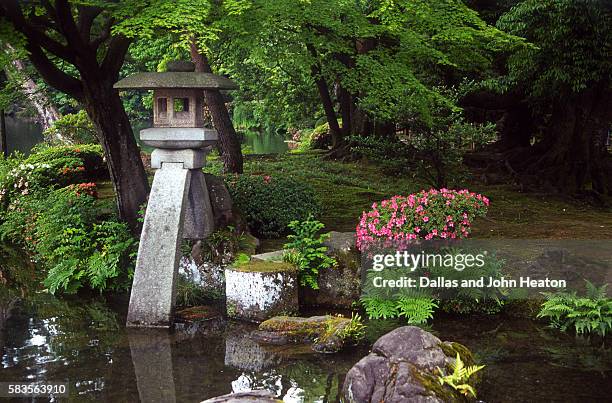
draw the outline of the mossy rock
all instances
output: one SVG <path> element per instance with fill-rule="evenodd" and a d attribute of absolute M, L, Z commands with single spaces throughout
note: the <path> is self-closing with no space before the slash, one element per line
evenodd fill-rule
<path fill-rule="evenodd" d="M 278 345 L 282 344 L 299 343 L 307 343 L 312 344 L 312 350 L 323 353 L 331 353 L 339 351 L 342 349 L 346 340 L 343 333 L 344 328 L 352 321 L 344 317 L 327 315 L 326 316 L 302 317 L 278 316 L 267 320 L 261 323 L 257 331 L 252 334 L 253 338 L 261 343 Z"/>
<path fill-rule="evenodd" d="M 439 384 L 440 369 L 448 374 L 452 369 L 458 353 L 465 365 L 474 365 L 473 355 L 464 345 L 452 342 L 443 342 L 432 334 L 414 326 L 406 326 L 396 329 L 378 339 L 372 348 L 372 352 L 357 363 L 346 375 L 343 393 L 347 402 L 384 401 L 386 403 L 398 403 L 408 401 L 447 402 L 464 402 L 472 400 L 447 384 Z M 470 386 L 475 386 L 475 377 L 470 377 L 469 382 Z M 373 378 L 370 374 L 377 374 Z"/>

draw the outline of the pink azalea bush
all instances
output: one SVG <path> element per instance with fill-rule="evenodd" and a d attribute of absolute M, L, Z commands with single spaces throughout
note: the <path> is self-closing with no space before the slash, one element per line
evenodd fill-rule
<path fill-rule="evenodd" d="M 394 196 L 390 199 L 372 205 L 372 209 L 368 212 L 363 212 L 361 219 L 356 229 L 357 245 L 358 249 L 362 251 L 372 244 L 382 242 L 387 246 L 400 246 L 414 240 L 421 239 L 427 240 L 438 239 L 459 239 L 468 237 L 474 218 L 486 215 L 489 199 L 482 195 L 471 192 L 466 189 L 461 190 L 441 189 L 430 189 L 406 196 Z"/>

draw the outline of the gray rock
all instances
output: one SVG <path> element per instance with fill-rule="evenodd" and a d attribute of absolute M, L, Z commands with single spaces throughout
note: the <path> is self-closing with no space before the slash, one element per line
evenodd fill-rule
<path fill-rule="evenodd" d="M 332 231 L 329 239 L 324 242 L 328 249 L 328 254 L 336 259 L 338 266 L 334 268 L 323 269 L 319 271 L 319 290 L 306 289 L 302 289 L 301 300 L 304 305 L 323 307 L 340 308 L 351 308 L 353 303 L 359 299 L 361 291 L 361 257 L 355 246 L 355 236 L 354 232 L 340 232 Z"/>
<path fill-rule="evenodd" d="M 292 313 L 298 311 L 298 284 L 297 271 L 294 266 L 283 262 L 273 262 L 253 260 L 247 263 L 225 269 L 225 289 L 227 313 L 230 318 L 256 322 L 261 322 L 276 315 Z"/>
<path fill-rule="evenodd" d="M 266 390 L 255 390 L 257 391 L 244 392 L 228 394 L 203 401 L 202 403 L 270 403 L 278 403 L 283 401 L 276 399 L 274 393 Z"/>
<path fill-rule="evenodd" d="M 348 252 L 356 248 L 355 232 L 344 232 L 330 231 L 330 237 L 323 244 L 328 247 L 328 249 L 331 253 L 338 252 Z"/>
<path fill-rule="evenodd" d="M 450 369 L 458 352 L 466 365 L 474 365 L 472 356 L 468 349 L 456 343 L 443 342 L 432 334 L 414 326 L 406 326 L 394 330 L 378 339 L 374 345 L 370 354 L 362 359 L 350 369 L 346 376 L 343 388 L 343 394 L 347 401 L 356 403 L 369 402 L 401 403 L 440 402 L 455 402 L 466 401 L 465 397 L 450 387 L 440 385 L 437 379 L 437 368 Z"/>
<path fill-rule="evenodd" d="M 233 211 L 233 206 L 231 197 L 222 178 L 209 174 L 205 174 L 205 178 L 215 221 L 215 228 L 221 228 L 230 225 L 232 225 L 239 230 L 246 229 L 246 225 L 241 224 L 239 215 Z"/>

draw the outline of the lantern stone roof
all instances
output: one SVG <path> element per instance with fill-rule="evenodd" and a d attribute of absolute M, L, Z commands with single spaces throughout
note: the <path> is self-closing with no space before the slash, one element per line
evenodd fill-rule
<path fill-rule="evenodd" d="M 138 89 L 149 90 L 166 88 L 187 89 L 205 89 L 228 90 L 237 89 L 238 87 L 233 81 L 225 77 L 209 73 L 197 72 L 172 71 L 166 72 L 150 72 L 138 73 L 127 77 L 115 83 L 113 87 L 117 89 Z"/>

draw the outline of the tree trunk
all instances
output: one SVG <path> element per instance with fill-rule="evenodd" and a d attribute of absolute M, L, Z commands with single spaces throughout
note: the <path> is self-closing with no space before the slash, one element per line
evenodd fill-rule
<path fill-rule="evenodd" d="M 312 78 L 315 82 L 327 121 L 332 139 L 332 149 L 338 148 L 342 142 L 342 131 L 338 123 L 337 116 L 335 111 L 328 84 L 322 74 L 321 68 L 317 60 L 318 56 L 315 47 L 310 44 L 306 44 L 307 49 L 314 60 L 311 67 L 311 72 Z"/>
<path fill-rule="evenodd" d="M 510 163 L 518 172 L 533 176 L 541 182 L 549 183 L 556 189 L 565 193 L 576 194 L 594 193 L 598 195 L 611 194 L 610 178 L 610 157 L 605 145 L 605 141 L 612 117 L 612 92 L 605 90 L 588 90 L 578 96 L 561 100 L 554 105 L 551 120 L 551 124 L 542 140 L 526 151 L 515 153 Z"/>
<path fill-rule="evenodd" d="M 6 128 L 5 113 L 3 109 L 0 109 L 0 156 L 4 156 L 4 157 L 8 156 L 8 145 L 7 141 Z"/>
<path fill-rule="evenodd" d="M 84 106 L 96 129 L 97 134 L 107 160 L 107 164 L 117 198 L 117 204 L 120 218 L 128 223 L 133 234 L 139 235 L 141 226 L 138 220 L 138 213 L 147 200 L 149 185 L 140 154 L 129 120 L 117 91 L 112 86 L 114 82 L 102 81 L 84 80 L 83 93 Z"/>
<path fill-rule="evenodd" d="M 224 163 L 224 171 L 230 173 L 243 173 L 243 157 L 239 140 L 234 128 L 222 94 L 217 90 L 205 90 L 204 95 L 205 101 L 208 107 L 214 126 L 218 132 L 221 145 L 221 157 Z M 212 70 L 206 57 L 198 50 L 196 42 L 192 41 L 190 45 L 191 58 L 195 65 L 195 70 L 201 72 L 212 73 Z"/>

